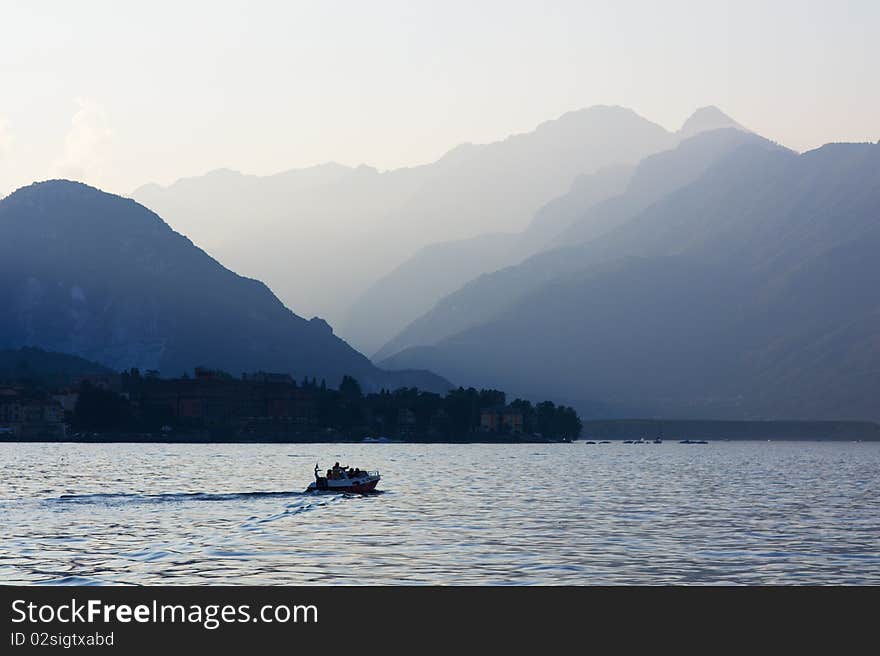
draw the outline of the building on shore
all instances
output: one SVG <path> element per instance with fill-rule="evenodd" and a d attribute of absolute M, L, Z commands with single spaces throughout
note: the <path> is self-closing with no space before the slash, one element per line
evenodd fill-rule
<path fill-rule="evenodd" d="M 2 387 L 0 391 L 0 434 L 23 438 L 61 438 L 66 436 L 67 431 L 64 409 L 58 401 L 50 398 L 39 398 L 29 397 L 22 388 L 12 387 Z"/>
<path fill-rule="evenodd" d="M 313 390 L 298 387 L 290 375 L 261 372 L 243 375 L 238 379 L 219 371 L 197 368 L 194 377 L 163 379 L 156 377 L 126 376 L 123 385 L 123 391 L 142 416 L 166 418 L 170 421 L 192 425 L 213 425 L 259 419 L 267 419 L 304 426 L 313 422 L 317 410 Z"/>
<path fill-rule="evenodd" d="M 519 435 L 523 433 L 523 414 L 521 410 L 508 405 L 497 405 L 481 410 L 480 427 L 483 432 L 492 433 L 499 433 L 515 435 Z"/>

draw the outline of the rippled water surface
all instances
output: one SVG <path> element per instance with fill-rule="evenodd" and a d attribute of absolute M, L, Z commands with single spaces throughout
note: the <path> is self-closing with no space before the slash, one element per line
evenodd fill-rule
<path fill-rule="evenodd" d="M 0 444 L 0 583 L 256 584 L 369 584 L 430 583 L 447 584 L 880 583 L 880 443 L 713 442 L 704 446 L 668 442 L 661 445 L 586 444 L 524 445 L 136 445 Z M 325 468 L 335 461 L 382 471 L 381 494 L 366 496 L 303 493 L 317 460 Z"/>

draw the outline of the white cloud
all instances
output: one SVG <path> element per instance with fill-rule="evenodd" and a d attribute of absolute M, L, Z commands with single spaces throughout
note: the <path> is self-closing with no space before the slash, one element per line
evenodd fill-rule
<path fill-rule="evenodd" d="M 52 176 L 76 180 L 96 182 L 101 178 L 110 160 L 114 133 L 110 125 L 108 114 L 102 105 L 90 99 L 77 98 L 78 109 L 71 119 L 71 128 L 66 136 L 62 155 L 53 163 Z"/>

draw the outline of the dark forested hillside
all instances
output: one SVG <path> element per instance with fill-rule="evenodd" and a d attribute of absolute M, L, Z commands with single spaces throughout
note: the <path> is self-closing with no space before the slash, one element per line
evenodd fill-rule
<path fill-rule="evenodd" d="M 37 348 L 24 347 L 19 349 L 0 349 L 0 381 L 13 382 L 25 382 L 47 388 L 55 388 L 72 384 L 82 377 L 106 375 L 112 373 L 111 369 L 79 357 L 61 353 L 50 352 Z"/>
<path fill-rule="evenodd" d="M 284 306 L 262 282 L 234 274 L 173 230 L 155 214 L 135 202 L 77 183 L 55 180 L 22 188 L 0 202 L 0 304 L 5 312 L 0 327 L 0 349 L 33 346 L 77 355 L 118 370 L 134 366 L 175 375 L 199 366 L 219 367 L 234 372 L 264 370 L 316 376 L 336 385 L 345 373 L 355 375 L 367 389 L 412 385 L 427 389 L 446 390 L 448 383 L 426 372 L 385 373 L 335 335 L 325 320 L 300 318 Z"/>

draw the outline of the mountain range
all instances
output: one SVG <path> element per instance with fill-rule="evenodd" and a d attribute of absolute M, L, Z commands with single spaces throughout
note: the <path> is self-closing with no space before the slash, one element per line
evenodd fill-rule
<path fill-rule="evenodd" d="M 520 232 L 544 204 L 568 192 L 575 180 L 609 166 L 634 165 L 646 156 L 674 145 L 675 135 L 626 108 L 598 106 L 567 113 L 528 132 L 487 144 L 462 144 L 431 164 L 382 172 L 366 166 L 351 168 L 331 164 L 264 177 L 249 176 L 223 169 L 201 177 L 181 180 L 169 186 L 148 185 L 133 191 L 133 198 L 162 215 L 177 230 L 199 243 L 206 251 L 238 271 L 265 280 L 288 306 L 327 318 L 357 349 L 373 352 L 439 298 L 481 271 L 462 266 L 431 277 L 431 281 L 450 279 L 433 289 L 427 274 L 409 282 L 426 285 L 409 293 L 389 311 L 390 294 L 382 293 L 383 306 L 370 310 L 375 294 L 362 297 L 377 280 L 396 269 L 420 249 L 442 242 L 464 240 L 492 233 Z M 492 250 L 491 240 L 481 243 Z"/>
<path fill-rule="evenodd" d="M 77 355 L 115 369 L 135 366 L 174 375 L 201 365 L 237 373 L 261 369 L 326 379 L 331 386 L 350 373 L 368 390 L 409 386 L 443 392 L 452 384 L 506 389 L 513 397 L 546 398 L 575 407 L 587 417 L 880 420 L 880 304 L 873 289 L 880 278 L 880 144 L 830 144 L 801 155 L 750 131 L 714 107 L 701 108 L 673 133 L 623 108 L 601 106 L 564 115 L 533 130 L 492 144 L 459 146 L 433 164 L 387 172 L 329 164 L 260 178 L 223 170 L 163 187 L 143 186 L 134 195 L 172 218 L 172 226 L 205 244 L 210 255 L 141 204 L 76 183 L 55 180 L 23 188 L 0 202 L 0 304 L 6 313 L 0 327 L 0 349 L 32 346 Z M 246 273 L 266 279 L 292 308 L 322 307 L 373 361 L 339 338 L 326 320 L 295 315 L 262 281 L 232 273 L 211 256 L 220 254 Z"/>
<path fill-rule="evenodd" d="M 445 298 L 397 339 L 400 349 L 380 362 L 384 366 L 427 367 L 443 375 L 487 385 L 503 383 L 516 394 L 530 395 L 539 390 L 596 416 L 764 417 L 880 419 L 875 397 L 880 385 L 880 306 L 875 290 L 880 273 L 880 144 L 831 144 L 800 155 L 742 131 L 714 130 L 684 141 L 677 149 L 648 158 L 638 167 L 625 193 L 594 208 L 564 232 L 569 243 L 477 279 Z M 588 225 L 609 218 L 613 227 L 595 234 Z M 676 185 L 656 183 L 678 177 Z"/>
<path fill-rule="evenodd" d="M 671 149 L 703 133 L 725 129 L 736 134 L 748 131 L 716 107 L 704 107 L 693 113 L 678 132 L 666 132 L 660 140 L 653 131 L 641 150 L 645 158 L 636 170 L 636 162 L 621 157 L 596 171 L 586 171 L 574 179 L 566 193 L 553 198 L 536 211 L 524 230 L 504 233 L 486 234 L 470 239 L 434 244 L 424 248 L 372 285 L 353 305 L 346 321 L 342 324 L 344 333 L 358 335 L 364 348 L 376 358 L 382 358 L 397 346 L 393 338 L 403 329 L 426 312 L 439 300 L 480 275 L 513 265 L 552 246 L 572 243 L 572 236 L 565 232 L 574 222 L 594 235 L 606 229 L 613 216 L 605 210 L 605 221 L 586 220 L 582 217 L 593 207 L 618 196 L 630 187 L 638 186 L 640 181 L 631 182 L 631 176 L 636 173 L 645 178 L 645 168 L 657 159 L 663 166 L 664 159 L 650 156 Z M 717 150 L 725 147 L 724 143 L 694 147 L 694 162 L 679 162 L 676 169 L 668 172 L 658 171 L 651 178 L 660 189 L 672 188 L 693 176 Z M 609 134 L 626 141 L 645 137 L 646 130 L 633 131 L 632 126 L 620 121 L 608 126 Z M 645 189 L 643 195 L 659 196 L 660 190 Z M 626 115 L 632 123 L 644 119 Z M 725 142 L 736 137 L 730 136 L 718 139 Z"/>
<path fill-rule="evenodd" d="M 111 195 L 79 183 L 57 180 L 25 186 L 0 202 L 0 305 L 5 309 L 0 329 L 0 348 L 36 347 L 76 355 L 117 370 L 133 367 L 157 370 L 166 375 L 179 375 L 200 366 L 222 369 L 234 374 L 263 370 L 315 377 L 335 386 L 346 373 L 358 378 L 366 389 L 414 386 L 443 392 L 450 383 L 425 371 L 386 372 L 378 368 L 337 336 L 322 318 L 304 319 L 286 308 L 263 282 L 234 274 L 167 225 L 158 215 L 129 199 Z"/>
<path fill-rule="evenodd" d="M 642 211 L 668 194 L 694 181 L 712 164 L 745 143 L 758 143 L 771 148 L 775 146 L 762 138 L 736 128 L 723 128 L 699 134 L 683 141 L 675 148 L 649 156 L 632 169 L 619 184 L 606 186 L 623 192 L 571 212 L 571 218 L 539 253 L 512 266 L 504 267 L 476 278 L 442 299 L 429 311 L 409 325 L 380 349 L 374 357 L 380 360 L 411 346 L 431 344 L 482 321 L 523 293 L 537 288 L 563 273 L 575 271 L 584 264 L 580 249 L 567 247 L 583 243 L 607 233 L 617 226 L 622 225 Z M 556 202 L 569 200 L 570 194 Z M 575 199 L 569 206 L 579 205 Z"/>

